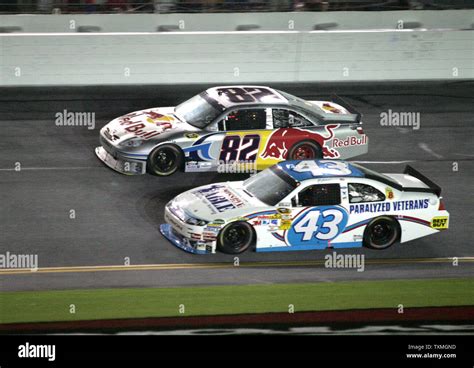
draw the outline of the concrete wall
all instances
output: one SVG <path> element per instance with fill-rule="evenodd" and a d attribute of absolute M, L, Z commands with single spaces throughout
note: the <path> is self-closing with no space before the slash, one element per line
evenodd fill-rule
<path fill-rule="evenodd" d="M 160 84 L 290 82 L 345 81 L 468 79 L 474 78 L 474 31 L 397 31 L 375 32 L 318 32 L 253 32 L 151 33 L 97 34 L 87 33 L 38 35 L 30 34 L 0 34 L 0 86 L 68 85 Z"/>
<path fill-rule="evenodd" d="M 177 31 L 234 31 L 240 26 L 256 25 L 262 30 L 293 30 L 308 31 L 313 30 L 315 26 L 325 29 L 398 29 L 402 20 L 405 28 L 416 27 L 431 29 L 447 28 L 458 29 L 465 29 L 472 28 L 474 21 L 474 10 L 445 10 L 443 11 L 395 11 L 373 12 L 298 12 L 276 13 L 180 14 L 99 14 L 27 15 L 0 15 L 0 32 L 16 31 L 21 32 L 77 32 L 84 28 L 98 27 L 97 31 L 104 32 L 156 32 L 160 27 L 165 29 L 170 27 Z"/>

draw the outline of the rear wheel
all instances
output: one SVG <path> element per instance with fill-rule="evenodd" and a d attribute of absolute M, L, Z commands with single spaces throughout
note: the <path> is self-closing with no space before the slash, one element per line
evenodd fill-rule
<path fill-rule="evenodd" d="M 321 148 L 316 144 L 310 141 L 304 141 L 296 144 L 290 149 L 289 155 L 289 159 L 295 160 L 316 159 L 322 158 Z"/>
<path fill-rule="evenodd" d="M 158 176 L 166 176 L 170 175 L 174 173 L 179 169 L 181 169 L 184 162 L 183 152 L 176 146 L 167 144 L 158 147 L 150 154 L 147 163 L 147 168 L 149 173 Z"/>
<path fill-rule="evenodd" d="M 364 233 L 364 245 L 370 248 L 379 250 L 386 249 L 393 245 L 400 237 L 400 226 L 398 222 L 393 218 L 388 216 L 381 216 L 383 217 L 378 217 L 371 221 L 367 226 Z"/>
<path fill-rule="evenodd" d="M 246 222 L 241 221 L 237 222 L 233 222 L 224 227 L 220 232 L 218 237 L 217 248 L 221 251 L 228 254 L 238 254 L 243 252 L 249 248 L 253 244 L 254 240 L 254 234 L 252 226 Z"/>

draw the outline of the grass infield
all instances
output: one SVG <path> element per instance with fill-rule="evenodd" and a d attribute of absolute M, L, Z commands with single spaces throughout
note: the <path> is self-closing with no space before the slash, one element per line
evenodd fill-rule
<path fill-rule="evenodd" d="M 380 308 L 397 308 L 401 303 L 404 308 L 417 307 L 462 306 L 474 305 L 474 278 L 464 279 L 390 280 L 380 281 L 327 282 L 321 283 L 194 287 L 168 288 L 87 289 L 79 290 L 8 292 L 0 292 L 0 323 L 89 320 L 103 319 L 158 317 L 241 314 L 275 312 L 288 312 L 291 304 L 296 312 Z M 70 313 L 74 308 L 76 313 Z"/>

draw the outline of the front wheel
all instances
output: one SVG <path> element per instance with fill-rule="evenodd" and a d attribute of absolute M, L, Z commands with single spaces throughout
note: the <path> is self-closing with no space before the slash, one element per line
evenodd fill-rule
<path fill-rule="evenodd" d="M 221 251 L 228 254 L 238 254 L 243 252 L 249 248 L 253 243 L 254 239 L 254 235 L 252 226 L 246 222 L 238 221 L 240 222 L 233 222 L 224 227 L 220 232 L 218 237 L 217 248 Z"/>
<path fill-rule="evenodd" d="M 379 250 L 386 249 L 393 245 L 400 237 L 400 225 L 394 218 L 386 216 L 382 216 L 376 218 L 369 223 L 366 228 L 364 232 L 364 245 L 370 248 Z"/>
<path fill-rule="evenodd" d="M 181 150 L 177 147 L 173 145 L 166 144 L 158 147 L 150 154 L 147 163 L 147 168 L 149 173 L 153 175 L 160 176 L 167 176 L 172 174 L 182 167 L 184 160 L 183 154 Z"/>

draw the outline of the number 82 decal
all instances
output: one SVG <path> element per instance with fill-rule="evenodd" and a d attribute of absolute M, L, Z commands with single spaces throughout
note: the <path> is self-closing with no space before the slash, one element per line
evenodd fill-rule
<path fill-rule="evenodd" d="M 321 244 L 322 248 L 326 246 L 327 242 L 337 237 L 344 229 L 348 220 L 347 212 L 340 207 L 332 206 L 322 206 L 317 208 L 312 208 L 301 213 L 294 221 L 287 233 L 287 241 L 291 246 L 306 245 L 316 245 Z"/>

